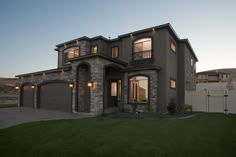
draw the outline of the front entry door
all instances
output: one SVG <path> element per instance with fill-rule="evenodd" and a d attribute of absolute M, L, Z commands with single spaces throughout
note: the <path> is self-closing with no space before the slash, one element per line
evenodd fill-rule
<path fill-rule="evenodd" d="M 110 88 L 109 92 L 110 90 L 109 94 L 108 92 L 110 100 L 108 101 L 108 105 L 109 107 L 113 107 L 118 106 L 118 100 L 120 99 L 121 93 L 121 80 L 113 80 L 111 81 L 110 82 Z"/>

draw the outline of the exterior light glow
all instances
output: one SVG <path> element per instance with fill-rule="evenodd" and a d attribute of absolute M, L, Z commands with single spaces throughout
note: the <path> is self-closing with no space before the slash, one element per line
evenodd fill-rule
<path fill-rule="evenodd" d="M 30 87 L 33 89 L 36 87 L 33 85 Z"/>
<path fill-rule="evenodd" d="M 93 83 L 92 82 L 88 82 L 88 87 L 92 87 Z"/>
<path fill-rule="evenodd" d="M 15 89 L 18 90 L 19 90 L 19 86 L 16 86 Z"/>
<path fill-rule="evenodd" d="M 73 83 L 70 83 L 69 86 L 71 88 L 75 87 L 74 86 Z"/>

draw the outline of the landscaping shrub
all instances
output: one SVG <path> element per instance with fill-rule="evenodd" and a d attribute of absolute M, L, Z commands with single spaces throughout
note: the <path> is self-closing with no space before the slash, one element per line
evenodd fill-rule
<path fill-rule="evenodd" d="M 192 112 L 192 106 L 190 105 L 184 104 L 180 106 L 180 111 L 181 113 L 185 113 Z"/>
<path fill-rule="evenodd" d="M 168 104 L 167 108 L 168 112 L 170 115 L 174 115 L 176 111 L 176 103 L 174 98 L 172 98 L 170 102 Z"/>
<path fill-rule="evenodd" d="M 132 104 L 132 108 L 133 112 L 136 112 L 137 108 L 137 104 Z"/>
<path fill-rule="evenodd" d="M 154 112 L 154 110 L 152 106 L 150 105 L 152 104 L 148 104 L 145 106 L 145 110 L 148 112 Z"/>

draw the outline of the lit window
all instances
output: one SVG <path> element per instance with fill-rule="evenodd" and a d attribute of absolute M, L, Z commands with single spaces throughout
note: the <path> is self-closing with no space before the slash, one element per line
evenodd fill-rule
<path fill-rule="evenodd" d="M 118 91 L 117 86 L 117 82 L 112 82 L 111 85 L 111 96 L 117 96 L 117 89 Z"/>
<path fill-rule="evenodd" d="M 117 58 L 118 56 L 118 47 L 113 47 L 112 50 L 112 58 Z"/>
<path fill-rule="evenodd" d="M 172 79 L 170 81 L 170 87 L 173 89 L 177 88 L 176 87 L 176 81 Z"/>
<path fill-rule="evenodd" d="M 64 52 L 64 53 L 66 57 L 66 59 L 70 59 L 74 58 L 79 57 L 80 54 L 79 47 L 74 47 L 72 48 L 66 49 Z"/>
<path fill-rule="evenodd" d="M 176 53 L 176 47 L 175 43 L 171 41 L 170 46 L 170 47 L 172 51 L 172 52 Z"/>
<path fill-rule="evenodd" d="M 136 60 L 151 58 L 152 56 L 152 42 L 151 38 L 144 38 L 140 39 L 134 42 L 134 48 L 133 59 Z"/>
<path fill-rule="evenodd" d="M 96 54 L 97 52 L 97 46 L 92 46 L 91 49 L 92 54 Z"/>
<path fill-rule="evenodd" d="M 135 76 L 137 77 L 133 77 L 129 79 L 129 102 L 132 103 L 148 103 L 148 77 L 140 76 Z"/>

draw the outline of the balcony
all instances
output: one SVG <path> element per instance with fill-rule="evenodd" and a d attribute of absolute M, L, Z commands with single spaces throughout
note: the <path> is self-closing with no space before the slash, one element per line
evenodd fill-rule
<path fill-rule="evenodd" d="M 152 64 L 153 62 L 153 55 L 152 50 L 149 50 L 145 51 L 141 51 L 132 53 L 132 64 L 136 65 L 137 64 Z"/>

